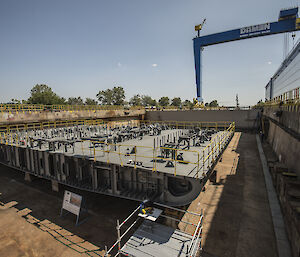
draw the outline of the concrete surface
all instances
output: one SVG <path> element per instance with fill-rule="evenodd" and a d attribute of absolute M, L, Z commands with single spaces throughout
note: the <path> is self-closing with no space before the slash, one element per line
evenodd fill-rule
<path fill-rule="evenodd" d="M 268 133 L 268 137 L 267 139 L 277 156 L 280 162 L 284 163 L 288 168 L 290 172 L 295 172 L 299 177 L 300 175 L 300 167 L 299 163 L 300 155 L 300 143 L 298 139 L 294 137 L 283 129 L 271 121 L 270 121 L 269 125 L 270 124 Z"/>
<path fill-rule="evenodd" d="M 214 122 L 219 122 L 226 121 L 235 122 L 236 128 L 239 129 L 252 129 L 256 127 L 255 122 L 256 117 L 259 110 L 253 110 L 234 110 L 233 111 L 227 110 L 189 110 L 167 111 L 152 111 L 146 112 L 145 119 L 149 120 L 160 121 L 193 121 Z"/>
<path fill-rule="evenodd" d="M 263 115 L 272 119 L 278 122 L 290 130 L 298 134 L 300 134 L 300 105 L 290 105 L 292 106 L 274 107 L 264 107 Z M 278 111 L 282 112 L 281 116 L 279 117 L 276 116 L 276 112 L 278 112 Z"/>
<path fill-rule="evenodd" d="M 276 242 L 266 188 L 264 180 L 263 172 L 257 147 L 255 135 L 246 133 L 236 133 L 227 148 L 223 154 L 222 159 L 215 167 L 220 181 L 219 183 L 207 183 L 205 191 L 201 193 L 197 199 L 189 206 L 188 210 L 200 213 L 200 209 L 204 209 L 203 238 L 203 257 L 227 256 L 248 257 L 257 256 L 274 257 L 278 256 Z M 184 231 L 192 232 L 193 228 L 180 223 L 180 229 Z M 192 222 L 196 221 L 188 214 L 182 219 Z"/>
<path fill-rule="evenodd" d="M 119 118 L 117 119 L 138 118 L 145 114 L 145 110 L 94 110 L 96 111 L 88 110 L 82 111 L 59 111 L 55 112 L 49 111 L 20 112 L 16 113 L 0 112 L 0 125 L 18 124 L 34 122 L 38 122 L 62 120 L 68 120 L 91 119 L 110 119 Z"/>
<path fill-rule="evenodd" d="M 138 139 L 128 139 L 123 142 L 115 144 L 116 148 L 112 144 L 109 148 L 105 147 L 101 148 L 101 147 L 95 149 L 95 157 L 94 154 L 93 147 L 90 141 L 74 142 L 74 153 L 71 151 L 65 154 L 64 147 L 50 152 L 62 153 L 68 156 L 85 156 L 93 158 L 98 161 L 111 163 L 125 166 L 134 167 L 134 164 L 129 164 L 129 161 L 143 162 L 140 167 L 151 171 L 155 169 L 159 172 L 174 174 L 182 176 L 202 178 L 209 170 L 209 164 L 207 160 L 204 166 L 203 163 L 202 158 L 206 159 L 210 149 L 206 147 L 213 141 L 206 140 L 199 146 L 193 146 L 191 141 L 191 145 L 189 150 L 177 150 L 177 155 L 182 153 L 184 160 L 188 162 L 184 164 L 177 161 L 176 163 L 176 167 L 166 167 L 166 160 L 172 160 L 171 155 L 167 158 L 165 158 L 165 163 L 153 162 L 153 155 L 156 157 L 160 155 L 163 148 L 163 143 L 161 147 L 160 147 L 159 143 L 170 138 L 170 143 L 175 137 L 177 142 L 179 135 L 183 134 L 184 135 L 188 133 L 187 129 L 170 129 L 161 131 L 161 135 L 155 136 L 145 135 L 142 140 Z M 225 137 L 229 138 L 230 134 L 225 131 L 219 131 L 211 135 L 212 139 L 216 137 L 220 138 L 220 142 Z M 32 147 L 32 149 L 44 151 L 49 151 L 49 145 L 45 144 L 40 149 L 38 146 Z M 131 151 L 134 146 L 136 146 L 137 156 L 126 154 Z M 222 141 L 222 146 L 225 147 L 226 141 Z M 153 150 L 154 142 L 156 142 L 155 147 L 155 155 Z M 215 151 L 217 155 L 220 149 L 218 147 Z M 59 139 L 66 140 L 65 138 L 56 138 L 57 141 Z M 200 159 L 199 168 L 197 163 Z M 108 148 L 110 152 L 106 152 Z M 181 148 L 183 148 L 182 143 L 181 144 Z M 120 145 L 122 147 L 116 147 Z"/>
<path fill-rule="evenodd" d="M 292 256 L 291 251 L 286 232 L 283 218 L 278 199 L 273 185 L 272 180 L 264 153 L 258 134 L 256 138 L 261 161 L 267 190 L 270 207 L 273 224 L 274 226 L 274 230 L 277 242 L 277 249 L 279 257 L 288 257 Z"/>
<path fill-rule="evenodd" d="M 262 145 L 263 149 L 269 168 L 269 173 L 271 176 L 274 188 L 275 188 L 280 205 L 284 220 L 286 232 L 288 237 L 292 252 L 292 256 L 296 257 L 300 257 L 300 191 L 300 182 L 299 177 L 291 177 L 284 174 L 287 170 L 287 166 L 279 162 L 277 157 L 272 148 L 265 140 Z"/>

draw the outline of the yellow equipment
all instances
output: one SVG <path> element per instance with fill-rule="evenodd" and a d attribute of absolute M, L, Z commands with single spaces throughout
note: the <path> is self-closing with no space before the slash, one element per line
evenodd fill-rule
<path fill-rule="evenodd" d="M 141 210 L 142 214 L 151 214 L 153 211 L 153 207 L 146 207 L 148 208 L 144 208 Z"/>
<path fill-rule="evenodd" d="M 200 32 L 203 26 L 206 21 L 206 17 L 201 24 L 195 26 L 195 31 L 198 31 L 198 38 L 200 36 Z"/>

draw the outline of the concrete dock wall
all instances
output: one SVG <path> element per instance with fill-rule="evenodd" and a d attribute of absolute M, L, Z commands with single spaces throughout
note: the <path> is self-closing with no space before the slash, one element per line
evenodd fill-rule
<path fill-rule="evenodd" d="M 270 123 L 268 135 L 268 142 L 270 143 L 280 162 L 284 163 L 288 168 L 290 172 L 295 172 L 300 178 L 300 167 L 299 163 L 300 157 L 300 145 L 299 140 L 286 131 L 282 128 L 273 122 L 271 120 Z"/>
<path fill-rule="evenodd" d="M 70 111 L 45 111 L 23 112 L 0 112 L 0 125 L 17 124 L 35 122 L 53 121 L 62 120 L 68 120 L 91 119 L 118 119 L 137 118 L 141 118 L 145 114 L 145 110 L 141 109 L 142 110 L 93 110 L 95 111 L 90 110 Z"/>
<path fill-rule="evenodd" d="M 62 120 L 97 119 L 95 118 L 115 120 L 119 118 L 119 120 L 128 118 L 132 119 L 141 119 L 163 121 L 191 121 L 214 122 L 227 121 L 231 122 L 234 121 L 237 129 L 252 129 L 257 127 L 255 121 L 257 116 L 258 110 L 184 110 L 162 111 L 146 111 L 143 109 L 138 110 L 102 110 L 90 111 L 86 110 L 76 111 L 59 111 L 55 112 L 51 111 L 23 112 L 12 113 L 6 112 L 0 113 L 0 125 L 17 124 L 35 122 L 53 121 Z"/>
<path fill-rule="evenodd" d="M 263 114 L 267 117 L 277 122 L 286 128 L 290 130 L 296 134 L 300 134 L 300 106 L 296 105 L 294 106 L 289 106 L 280 108 L 280 107 L 276 108 L 266 107 L 265 106 Z M 278 114 L 280 115 L 275 115 Z"/>
<path fill-rule="evenodd" d="M 239 129 L 252 129 L 257 127 L 257 123 L 255 123 L 259 110 L 199 110 L 179 110 L 177 111 L 152 111 L 146 112 L 145 119 L 149 120 L 166 121 L 194 121 L 213 122 L 217 122 L 226 121 L 235 122 L 236 128 Z"/>

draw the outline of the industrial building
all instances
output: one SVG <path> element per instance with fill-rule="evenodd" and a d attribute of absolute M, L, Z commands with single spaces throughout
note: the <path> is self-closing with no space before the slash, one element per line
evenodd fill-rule
<path fill-rule="evenodd" d="M 300 41 L 298 41 L 290 52 L 286 58 L 282 63 L 279 68 L 272 77 L 268 83 L 265 88 L 265 101 L 282 101 L 299 99 L 300 79 Z"/>

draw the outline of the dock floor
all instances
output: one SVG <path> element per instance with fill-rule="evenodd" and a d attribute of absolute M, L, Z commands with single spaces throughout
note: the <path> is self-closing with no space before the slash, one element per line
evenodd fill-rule
<path fill-rule="evenodd" d="M 203 257 L 227 256 L 225 257 L 271 256 L 275 257 L 278 256 L 275 236 L 266 188 L 262 167 L 257 146 L 256 138 L 255 134 L 236 132 L 224 153 L 223 152 L 222 161 L 217 163 L 215 169 L 218 173 L 219 183 L 208 182 L 206 186 L 206 190 L 199 195 L 191 204 L 187 210 L 197 212 L 204 208 L 203 243 Z M 192 227 L 181 224 L 180 229 L 187 232 L 192 232 Z M 193 217 L 186 215 L 183 220 L 192 222 Z"/>

